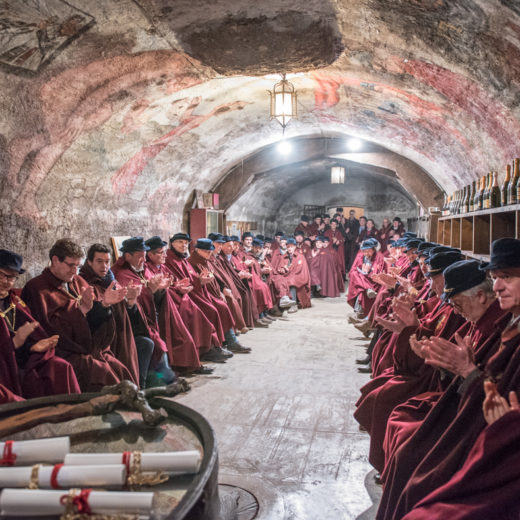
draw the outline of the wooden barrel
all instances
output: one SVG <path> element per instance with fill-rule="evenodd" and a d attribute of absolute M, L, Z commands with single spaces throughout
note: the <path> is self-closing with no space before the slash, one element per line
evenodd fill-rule
<path fill-rule="evenodd" d="M 71 439 L 71 451 L 81 452 L 162 451 L 178 451 L 196 449 L 202 452 L 202 460 L 199 472 L 195 475 L 173 476 L 166 483 L 150 488 L 143 488 L 144 491 L 155 491 L 162 508 L 153 516 L 159 520 L 217 520 L 219 516 L 218 475 L 218 457 L 214 431 L 204 417 L 197 412 L 185 406 L 163 397 L 153 397 L 148 400 L 153 409 L 163 409 L 167 414 L 167 418 L 157 426 L 149 426 L 144 423 L 140 414 L 117 404 L 113 411 L 103 415 L 89 416 L 62 421 L 45 422 L 19 431 L 2 439 L 22 440 L 69 435 Z M 97 393 L 85 393 L 72 395 L 52 396 L 5 404 L 0 406 L 0 424 L 5 419 L 15 420 L 27 412 L 44 408 L 61 409 L 59 405 L 79 405 L 102 395 Z"/>

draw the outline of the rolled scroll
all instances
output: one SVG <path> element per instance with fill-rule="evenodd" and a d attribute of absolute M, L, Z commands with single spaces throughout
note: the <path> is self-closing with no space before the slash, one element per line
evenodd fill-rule
<path fill-rule="evenodd" d="M 190 474 L 199 472 L 201 460 L 201 455 L 199 451 L 195 450 L 190 451 L 168 452 L 157 453 L 155 452 L 141 452 L 141 471 L 146 472 L 152 472 L 163 471 L 174 475 L 183 474 Z M 125 463 L 124 453 L 70 453 L 65 456 L 64 465 L 83 465 L 118 464 Z M 133 458 L 132 452 L 128 452 L 130 455 L 129 467 L 132 464 Z"/>
<path fill-rule="evenodd" d="M 41 490 L 26 490 L 5 488 L 0 494 L 0 516 L 39 516 L 60 515 L 65 511 L 62 502 L 62 497 L 67 497 L 69 491 Z M 125 514 L 150 515 L 152 509 L 154 493 L 129 492 L 91 491 L 88 495 L 88 507 L 92 514 L 104 514 L 108 515 Z"/>
<path fill-rule="evenodd" d="M 62 465 L 54 466 L 40 466 L 37 472 L 37 477 L 33 479 L 33 467 L 20 467 L 0 468 L 0 488 L 10 487 L 8 488 L 27 487 L 33 480 L 38 488 L 47 489 L 57 489 L 61 488 L 68 489 L 72 487 L 121 487 L 125 484 L 126 478 L 126 467 L 120 463 L 115 465 L 110 465 L 66 466 Z"/>
<path fill-rule="evenodd" d="M 69 437 L 57 437 L 55 438 L 46 438 L 34 440 L 20 441 L 12 441 L 0 442 L 0 455 L 4 455 L 0 461 L 0 465 L 14 466 L 22 466 L 37 463 L 61 463 L 70 449 L 70 441 Z"/>

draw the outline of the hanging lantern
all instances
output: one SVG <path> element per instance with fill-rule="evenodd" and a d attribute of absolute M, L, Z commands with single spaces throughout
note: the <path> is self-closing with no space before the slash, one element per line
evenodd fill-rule
<path fill-rule="evenodd" d="M 344 184 L 345 180 L 345 167 L 335 166 L 331 168 L 331 184 Z"/>
<path fill-rule="evenodd" d="M 291 119 L 297 118 L 297 94 L 292 84 L 286 80 L 286 75 L 282 74 L 282 80 L 274 85 L 272 90 L 268 91 L 270 96 L 270 120 L 275 119 L 281 124 L 284 133 L 285 128 Z"/>

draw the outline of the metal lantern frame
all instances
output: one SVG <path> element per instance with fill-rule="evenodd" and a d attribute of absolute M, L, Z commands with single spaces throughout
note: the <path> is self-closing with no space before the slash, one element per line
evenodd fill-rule
<path fill-rule="evenodd" d="M 270 120 L 276 119 L 282 127 L 284 134 L 285 128 L 291 119 L 297 119 L 297 93 L 293 85 L 286 78 L 286 74 L 282 74 L 282 80 L 274 85 L 272 90 L 268 90 L 270 97 Z"/>

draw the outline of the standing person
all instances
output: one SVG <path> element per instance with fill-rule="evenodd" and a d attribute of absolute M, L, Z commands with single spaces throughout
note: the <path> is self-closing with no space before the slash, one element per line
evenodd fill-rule
<path fill-rule="evenodd" d="M 0 379 L 5 391 L 0 402 L 19 400 L 26 398 L 42 397 L 47 395 L 81 393 L 72 365 L 55 354 L 55 347 L 58 341 L 58 336 L 48 337 L 44 330 L 32 316 L 28 307 L 12 288 L 19 275 L 23 273 L 21 256 L 13 252 L 3 249 L 0 252 Z"/>
<path fill-rule="evenodd" d="M 299 232 L 303 232 L 304 236 L 306 236 L 308 232 L 308 228 L 310 219 L 310 217 L 306 215 L 302 215 L 300 218 L 300 222 L 297 226 L 294 231 L 294 233 Z"/>
<path fill-rule="evenodd" d="M 359 233 L 359 229 L 360 225 L 359 221 L 355 217 L 355 210 L 350 210 L 348 219 L 346 219 L 344 224 L 345 232 L 344 252 L 345 260 L 345 269 L 347 273 L 350 269 L 355 254 L 353 251 L 356 247 L 356 240 Z"/>
<path fill-rule="evenodd" d="M 405 232 L 405 229 L 400 217 L 394 217 L 390 231 L 390 236 L 392 237 L 395 235 L 399 235 L 398 239 L 399 238 L 403 236 Z"/>
<path fill-rule="evenodd" d="M 381 246 L 381 251 L 383 254 L 386 253 L 388 244 L 393 236 L 393 232 L 391 235 L 392 225 L 387 217 L 384 217 L 382 225 L 377 234 L 377 238 Z"/>
<path fill-rule="evenodd" d="M 337 229 L 337 222 L 333 219 L 330 224 L 330 228 L 324 232 L 324 236 L 330 238 L 330 246 L 336 254 L 338 264 L 341 274 L 342 281 L 344 281 L 346 276 L 345 264 L 344 251 L 344 237 L 342 233 Z"/>
<path fill-rule="evenodd" d="M 116 289 L 105 292 L 102 302 L 95 300 L 93 288 L 77 273 L 83 254 L 82 247 L 67 239 L 60 239 L 52 246 L 49 252 L 50 265 L 38 276 L 30 280 L 23 289 L 22 298 L 28 305 L 33 315 L 48 334 L 59 336 L 55 352 L 72 364 L 82 391 L 98 391 L 105 386 L 115 384 L 132 377 L 127 368 L 115 358 L 109 347 L 114 335 L 113 328 L 103 326 L 105 322 L 113 318 L 110 306 L 124 299 L 126 291 Z"/>

